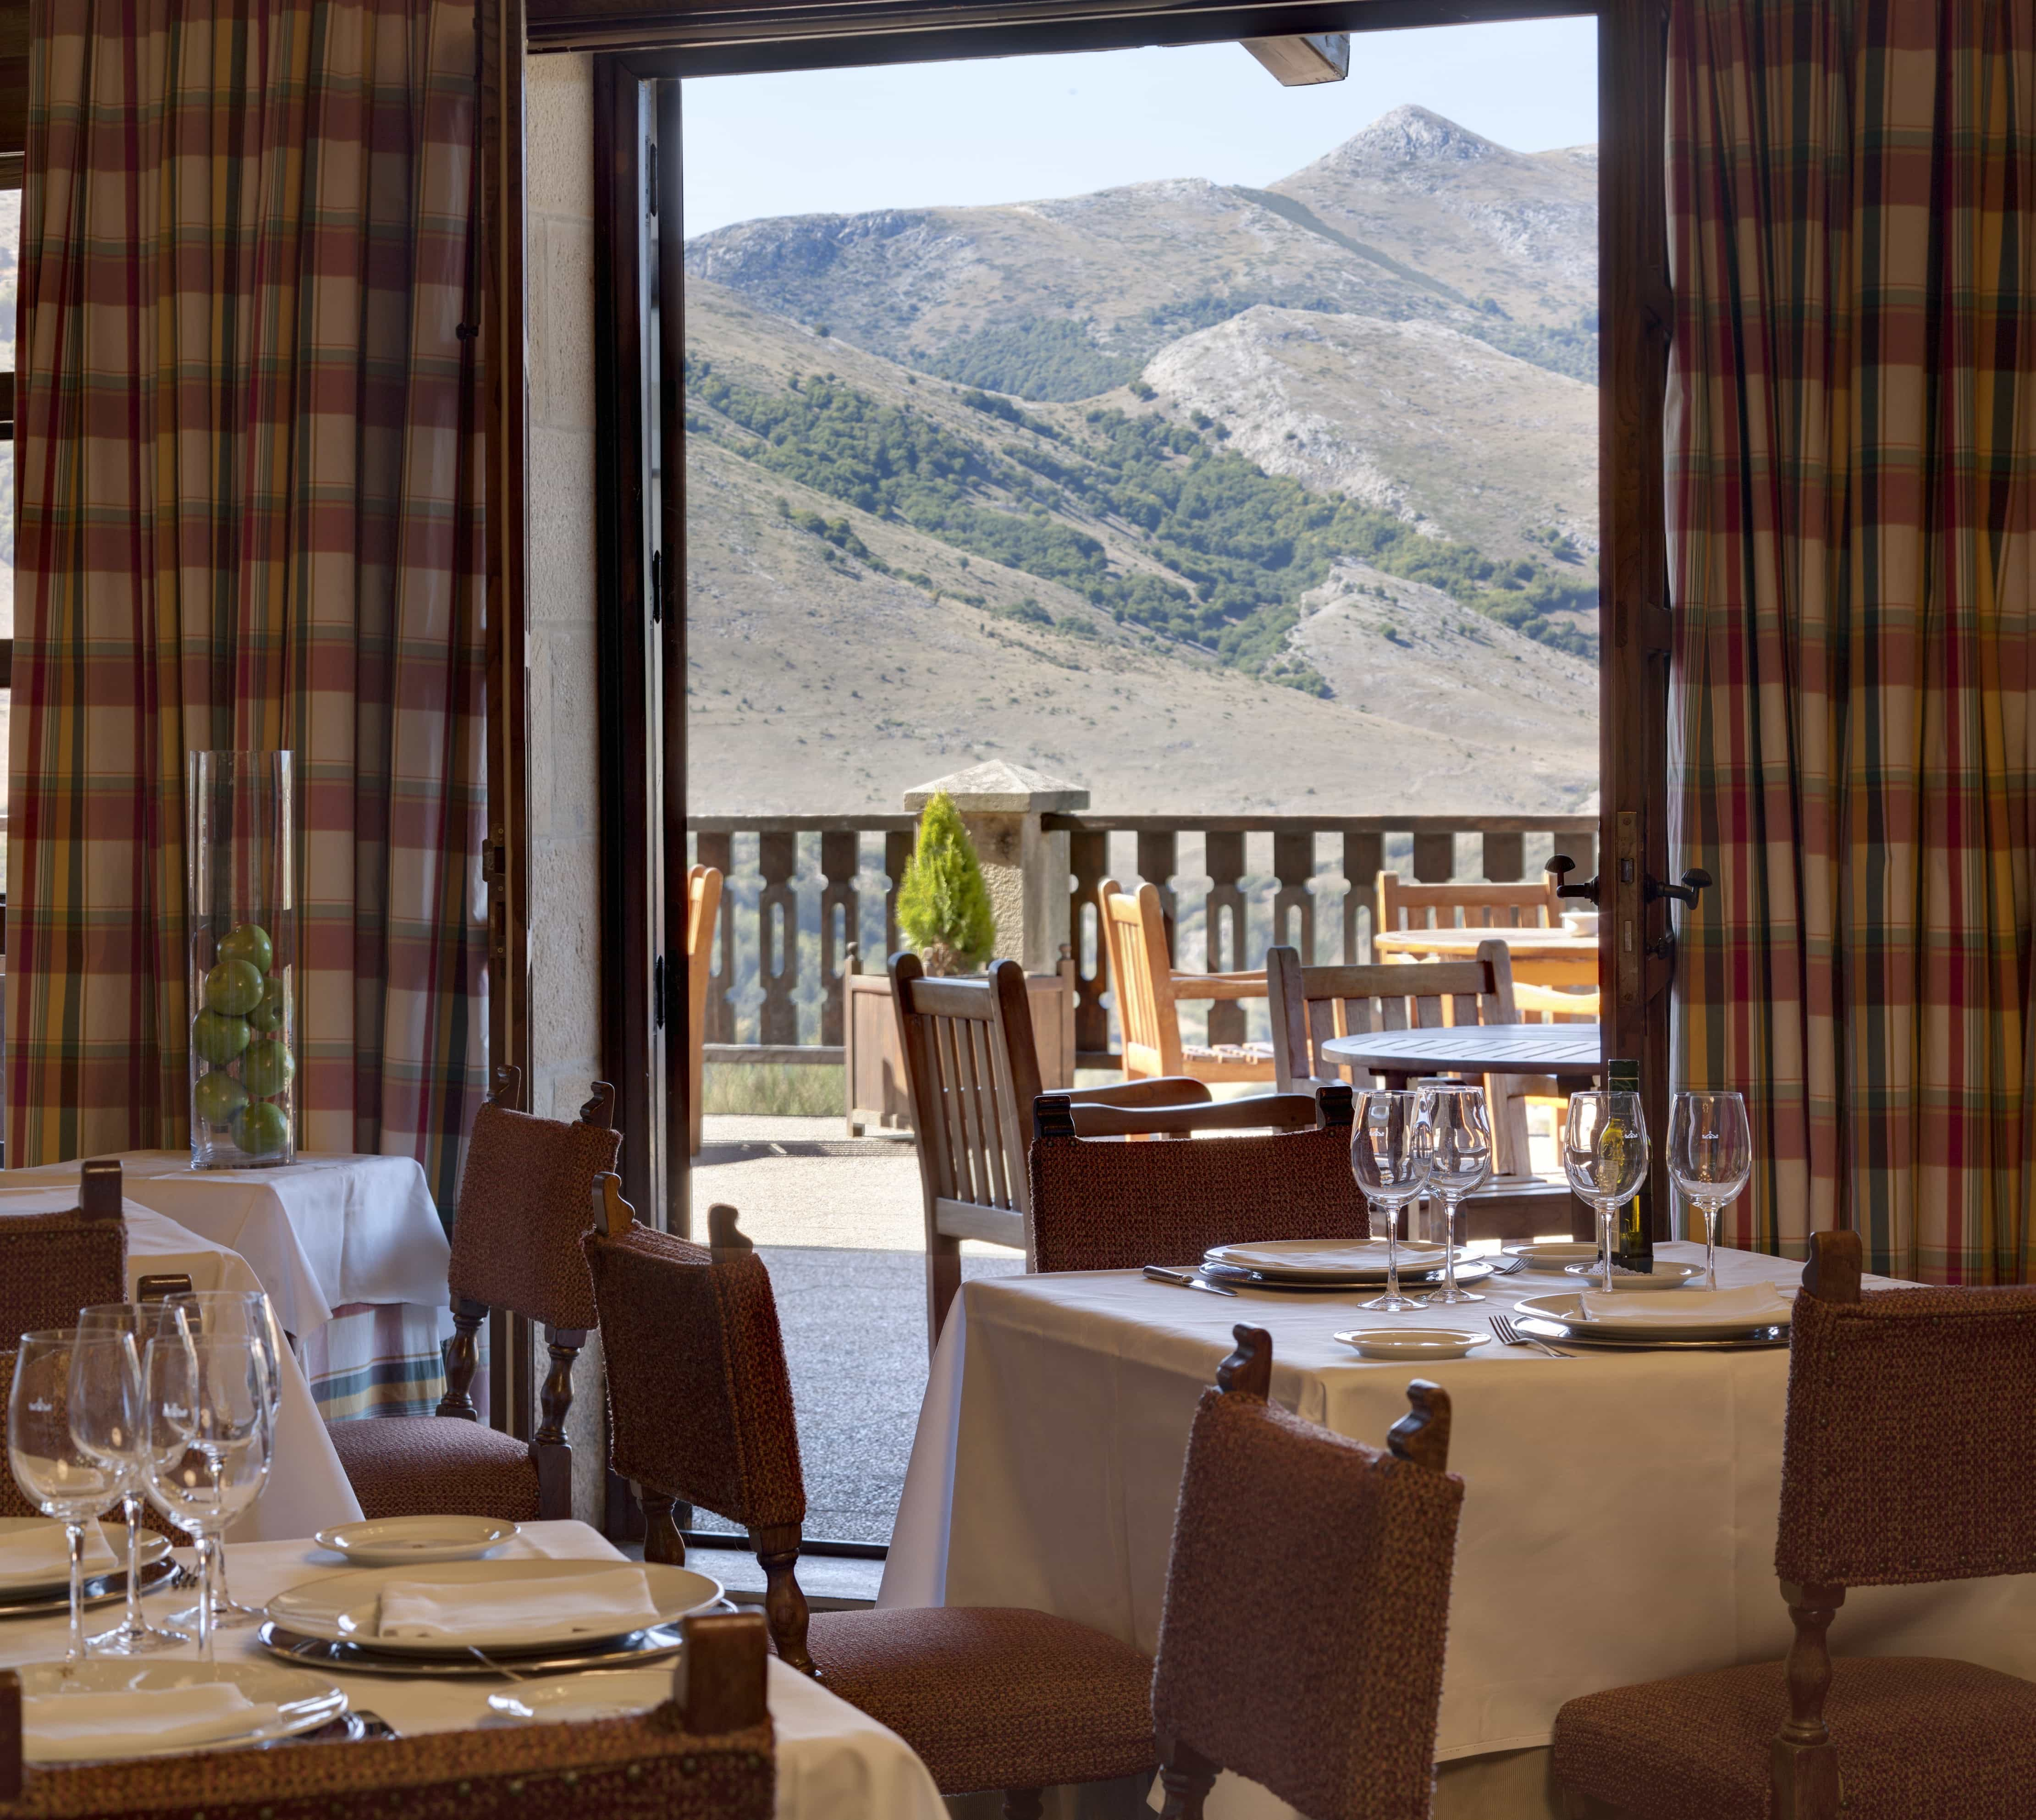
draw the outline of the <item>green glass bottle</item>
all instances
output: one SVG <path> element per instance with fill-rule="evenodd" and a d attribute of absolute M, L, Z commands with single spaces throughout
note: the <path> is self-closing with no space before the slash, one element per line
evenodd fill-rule
<path fill-rule="evenodd" d="M 1619 1210 L 1618 1267 L 1626 1270 L 1651 1273 L 1654 1260 L 1649 1191 L 1645 1185 Z M 1637 1061 L 1613 1060 L 1608 1062 L 1605 1082 L 1607 1091 L 1641 1093 L 1640 1065 Z"/>

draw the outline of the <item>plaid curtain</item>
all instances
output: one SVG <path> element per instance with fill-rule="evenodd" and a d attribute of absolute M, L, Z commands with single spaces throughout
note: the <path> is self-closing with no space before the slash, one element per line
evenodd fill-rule
<path fill-rule="evenodd" d="M 20 314 L 19 526 L 8 872 L 8 1161 L 25 1163 L 188 1141 L 183 782 L 187 750 L 288 746 L 297 755 L 300 1146 L 418 1155 L 449 1210 L 462 1134 L 484 1088 L 483 567 L 480 367 L 466 323 L 477 244 L 474 10 L 453 0 L 35 0 Z"/>
<path fill-rule="evenodd" d="M 1743 1088 L 1754 1113 L 1759 1172 L 1736 1211 L 1736 1241 L 1801 1257 L 1812 1230 L 1856 1227 L 1876 1269 L 1951 1283 L 2027 1280 L 2032 1249 L 2031 800 L 2031 609 L 2036 553 L 2036 7 L 2028 0 L 1895 4 L 1842 0 L 1674 0 L 1669 81 L 1670 211 L 1676 317 L 1668 439 L 1678 685 L 1672 714 L 1679 854 L 1718 878 L 1692 921 L 1681 965 L 1679 1056 L 1687 1083 Z"/>

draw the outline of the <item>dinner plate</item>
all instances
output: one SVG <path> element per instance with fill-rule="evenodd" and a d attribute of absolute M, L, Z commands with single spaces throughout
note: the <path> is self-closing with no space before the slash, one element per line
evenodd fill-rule
<path fill-rule="evenodd" d="M 1288 1240 L 1215 1246 L 1205 1253 L 1205 1261 L 1248 1271 L 1261 1277 L 1346 1284 L 1382 1283 L 1387 1274 L 1387 1247 L 1383 1241 Z M 1403 1272 L 1434 1269 L 1445 1263 L 1445 1252 L 1438 1245 L 1400 1247 L 1400 1268 Z"/>
<path fill-rule="evenodd" d="M 1552 1242 L 1504 1246 L 1506 1254 L 1521 1259 L 1526 1269 L 1539 1273 L 1562 1274 L 1571 1264 L 1594 1262 L 1599 1249 L 1593 1244 L 1571 1242 Z"/>
<path fill-rule="evenodd" d="M 0 1619 L 41 1616 L 69 1611 L 68 1580 L 54 1587 L 33 1588 L 0 1597 Z M 126 1578 L 124 1570 L 87 1576 L 82 1583 L 83 1605 L 87 1607 L 100 1607 L 126 1599 Z M 140 1588 L 145 1596 L 173 1581 L 179 1570 L 166 1539 L 157 1537 L 162 1546 L 149 1561 L 149 1551 L 145 1547 Z"/>
<path fill-rule="evenodd" d="M 1379 1328 L 1339 1332 L 1333 1337 L 1355 1348 L 1361 1356 L 1374 1359 L 1414 1361 L 1437 1360 L 1465 1357 L 1475 1348 L 1490 1343 L 1493 1336 L 1487 1332 L 1410 1328 Z"/>
<path fill-rule="evenodd" d="M 1785 1338 L 1789 1324 L 1785 1318 L 1770 1322 L 1708 1319 L 1698 1296 L 1705 1292 L 1690 1292 L 1687 1299 L 1692 1305 L 1684 1314 L 1679 1300 L 1672 1324 L 1657 1318 L 1623 1321 L 1616 1314 L 1583 1320 L 1581 1292 L 1574 1291 L 1524 1299 L 1518 1305 L 1518 1316 L 1559 1325 L 1567 1336 L 1609 1341 L 1628 1346 L 1678 1340 L 1727 1340 L 1749 1339 L 1760 1334 L 1778 1333 Z M 1662 1305 L 1651 1302 L 1646 1305 L 1650 1313 Z"/>
<path fill-rule="evenodd" d="M 166 1691 L 214 1682 L 231 1682 L 256 1707 L 277 1709 L 248 1729 L 197 1745 L 187 1742 L 130 1740 L 112 1749 L 106 1739 L 51 1739 L 37 1735 L 32 1709 L 25 1707 L 25 1756 L 31 1764 L 116 1761 L 261 1745 L 328 1725 L 347 1713 L 345 1693 L 326 1676 L 264 1662 L 138 1662 L 94 1656 L 77 1665 L 44 1661 L 18 1667 L 24 1701 L 74 1689 L 93 1694 Z"/>
<path fill-rule="evenodd" d="M 1200 1273 L 1212 1281 L 1232 1286 L 1284 1293 L 1348 1294 L 1383 1287 L 1386 1276 L 1329 1281 L 1265 1276 L 1235 1266 L 1205 1262 Z M 1491 1274 L 1495 1267 L 1490 1258 L 1460 1253 L 1455 1274 L 1459 1284 L 1471 1283 Z M 1403 1267 L 1399 1276 L 1402 1288 L 1431 1287 L 1443 1282 L 1445 1272 L 1441 1268 L 1412 1271 Z"/>
<path fill-rule="evenodd" d="M 409 1566 L 477 1558 L 518 1536 L 520 1526 L 515 1522 L 459 1515 L 427 1515 L 398 1517 L 345 1524 L 318 1531 L 314 1539 L 323 1547 L 341 1554 L 358 1566 Z"/>
<path fill-rule="evenodd" d="M 281 1660 L 338 1674 L 383 1675 L 415 1679 L 425 1675 L 433 1679 L 523 1677 L 551 1673 L 565 1674 L 630 1666 L 675 1655 L 683 1648 L 682 1632 L 677 1625 L 651 1627 L 621 1638 L 598 1641 L 585 1649 L 504 1652 L 507 1660 L 473 1650 L 422 1662 L 414 1655 L 388 1654 L 356 1645 L 302 1635 L 270 1621 L 256 1630 L 256 1641 Z M 733 1611 L 724 1599 L 720 1608 Z"/>
<path fill-rule="evenodd" d="M 54 1538 L 55 1564 L 53 1567 L 13 1573 L 0 1572 L 0 1609 L 21 1598 L 55 1588 L 64 1592 L 67 1605 L 68 1567 L 65 1557 L 62 1523 L 40 1517 L 0 1519 L 0 1539 L 47 1532 Z M 88 1581 L 112 1576 L 121 1576 L 123 1594 L 126 1539 L 125 1529 L 116 1526 L 111 1535 L 100 1532 L 100 1547 L 96 1549 L 88 1544 L 85 1577 Z M 141 1563 L 145 1569 L 161 1559 L 172 1547 L 168 1538 L 153 1531 L 144 1531 L 140 1545 Z"/>
<path fill-rule="evenodd" d="M 267 1614 L 282 1626 L 306 1637 L 367 1646 L 379 1654 L 418 1657 L 466 1657 L 476 1649 L 499 1656 L 559 1649 L 562 1645 L 590 1645 L 628 1634 L 642 1626 L 568 1638 L 532 1634 L 530 1626 L 511 1624 L 453 1638 L 390 1637 L 377 1633 L 379 1603 L 384 1584 L 419 1577 L 413 1565 L 330 1575 L 291 1588 L 269 1602 Z M 613 1561 L 565 1560 L 465 1561 L 432 1566 L 430 1577 L 433 1584 L 503 1585 L 580 1577 L 629 1564 Z M 681 1616 L 713 1604 L 722 1595 L 722 1586 L 705 1575 L 662 1563 L 642 1563 L 660 1626 L 675 1626 Z"/>
<path fill-rule="evenodd" d="M 1636 1272 L 1615 1268 L 1611 1286 L 1613 1293 L 1649 1293 L 1676 1290 L 1702 1281 L 1707 1274 L 1702 1265 L 1657 1260 L 1651 1272 Z M 1594 1268 L 1588 1272 L 1570 1272 L 1596 1292 L 1604 1287 L 1602 1272 Z"/>
<path fill-rule="evenodd" d="M 651 1709 L 673 1698 L 674 1675 L 667 1667 L 594 1672 L 549 1680 L 519 1679 L 511 1689 L 490 1694 L 487 1703 L 492 1713 L 521 1723 L 575 1723 L 632 1716 Z"/>

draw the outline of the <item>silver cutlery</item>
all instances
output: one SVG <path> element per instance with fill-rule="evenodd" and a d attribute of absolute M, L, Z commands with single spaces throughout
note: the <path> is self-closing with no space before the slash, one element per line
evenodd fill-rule
<path fill-rule="evenodd" d="M 1236 1297 L 1236 1290 L 1215 1283 L 1191 1272 L 1148 1264 L 1144 1268 L 1144 1276 L 1152 1279 L 1224 1296 Z"/>
<path fill-rule="evenodd" d="M 1493 1264 L 1491 1275 L 1510 1275 L 1522 1270 L 1525 1268 L 1525 1260 L 1515 1255 L 1502 1262 Z"/>
<path fill-rule="evenodd" d="M 1510 1317 L 1494 1312 L 1489 1317 L 1489 1325 L 1495 1336 L 1506 1346 L 1522 1346 L 1533 1348 L 1552 1358 L 1572 1359 L 1575 1355 L 1563 1351 L 1537 1337 L 1521 1332 Z"/>

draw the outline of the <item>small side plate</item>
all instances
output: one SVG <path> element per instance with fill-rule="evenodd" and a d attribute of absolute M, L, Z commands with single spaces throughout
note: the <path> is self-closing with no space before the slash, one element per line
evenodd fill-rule
<path fill-rule="evenodd" d="M 1706 1275 L 1702 1265 L 1657 1260 L 1651 1272 L 1614 1270 L 1611 1286 L 1614 1294 L 1657 1293 L 1701 1283 Z M 1604 1287 L 1604 1278 L 1593 1258 L 1589 1270 L 1571 1267 L 1567 1272 L 1597 1291 Z"/>
<path fill-rule="evenodd" d="M 1401 1327 L 1351 1330 L 1337 1332 L 1333 1337 L 1355 1348 L 1361 1356 L 1374 1359 L 1401 1361 L 1439 1360 L 1465 1357 L 1475 1348 L 1491 1343 L 1491 1334 L 1470 1331 Z"/>
<path fill-rule="evenodd" d="M 478 1558 L 515 1538 L 520 1532 L 517 1523 L 469 1516 L 447 1514 L 404 1517 L 347 1524 L 319 1531 L 314 1538 L 320 1546 L 362 1567 L 398 1566 Z"/>
<path fill-rule="evenodd" d="M 70 1688 L 107 1694 L 168 1690 L 217 1681 L 232 1682 L 256 1706 L 276 1708 L 274 1718 L 237 1734 L 196 1746 L 187 1742 L 153 1743 L 130 1739 L 123 1748 L 103 1739 L 39 1738 L 31 1725 L 25 1739 L 26 1761 L 33 1763 L 123 1760 L 262 1745 L 323 1728 L 347 1712 L 347 1696 L 326 1677 L 262 1662 L 142 1662 L 103 1657 L 75 1664 L 52 1662 L 30 1664 L 18 1669 L 25 1698 L 50 1696 Z"/>

